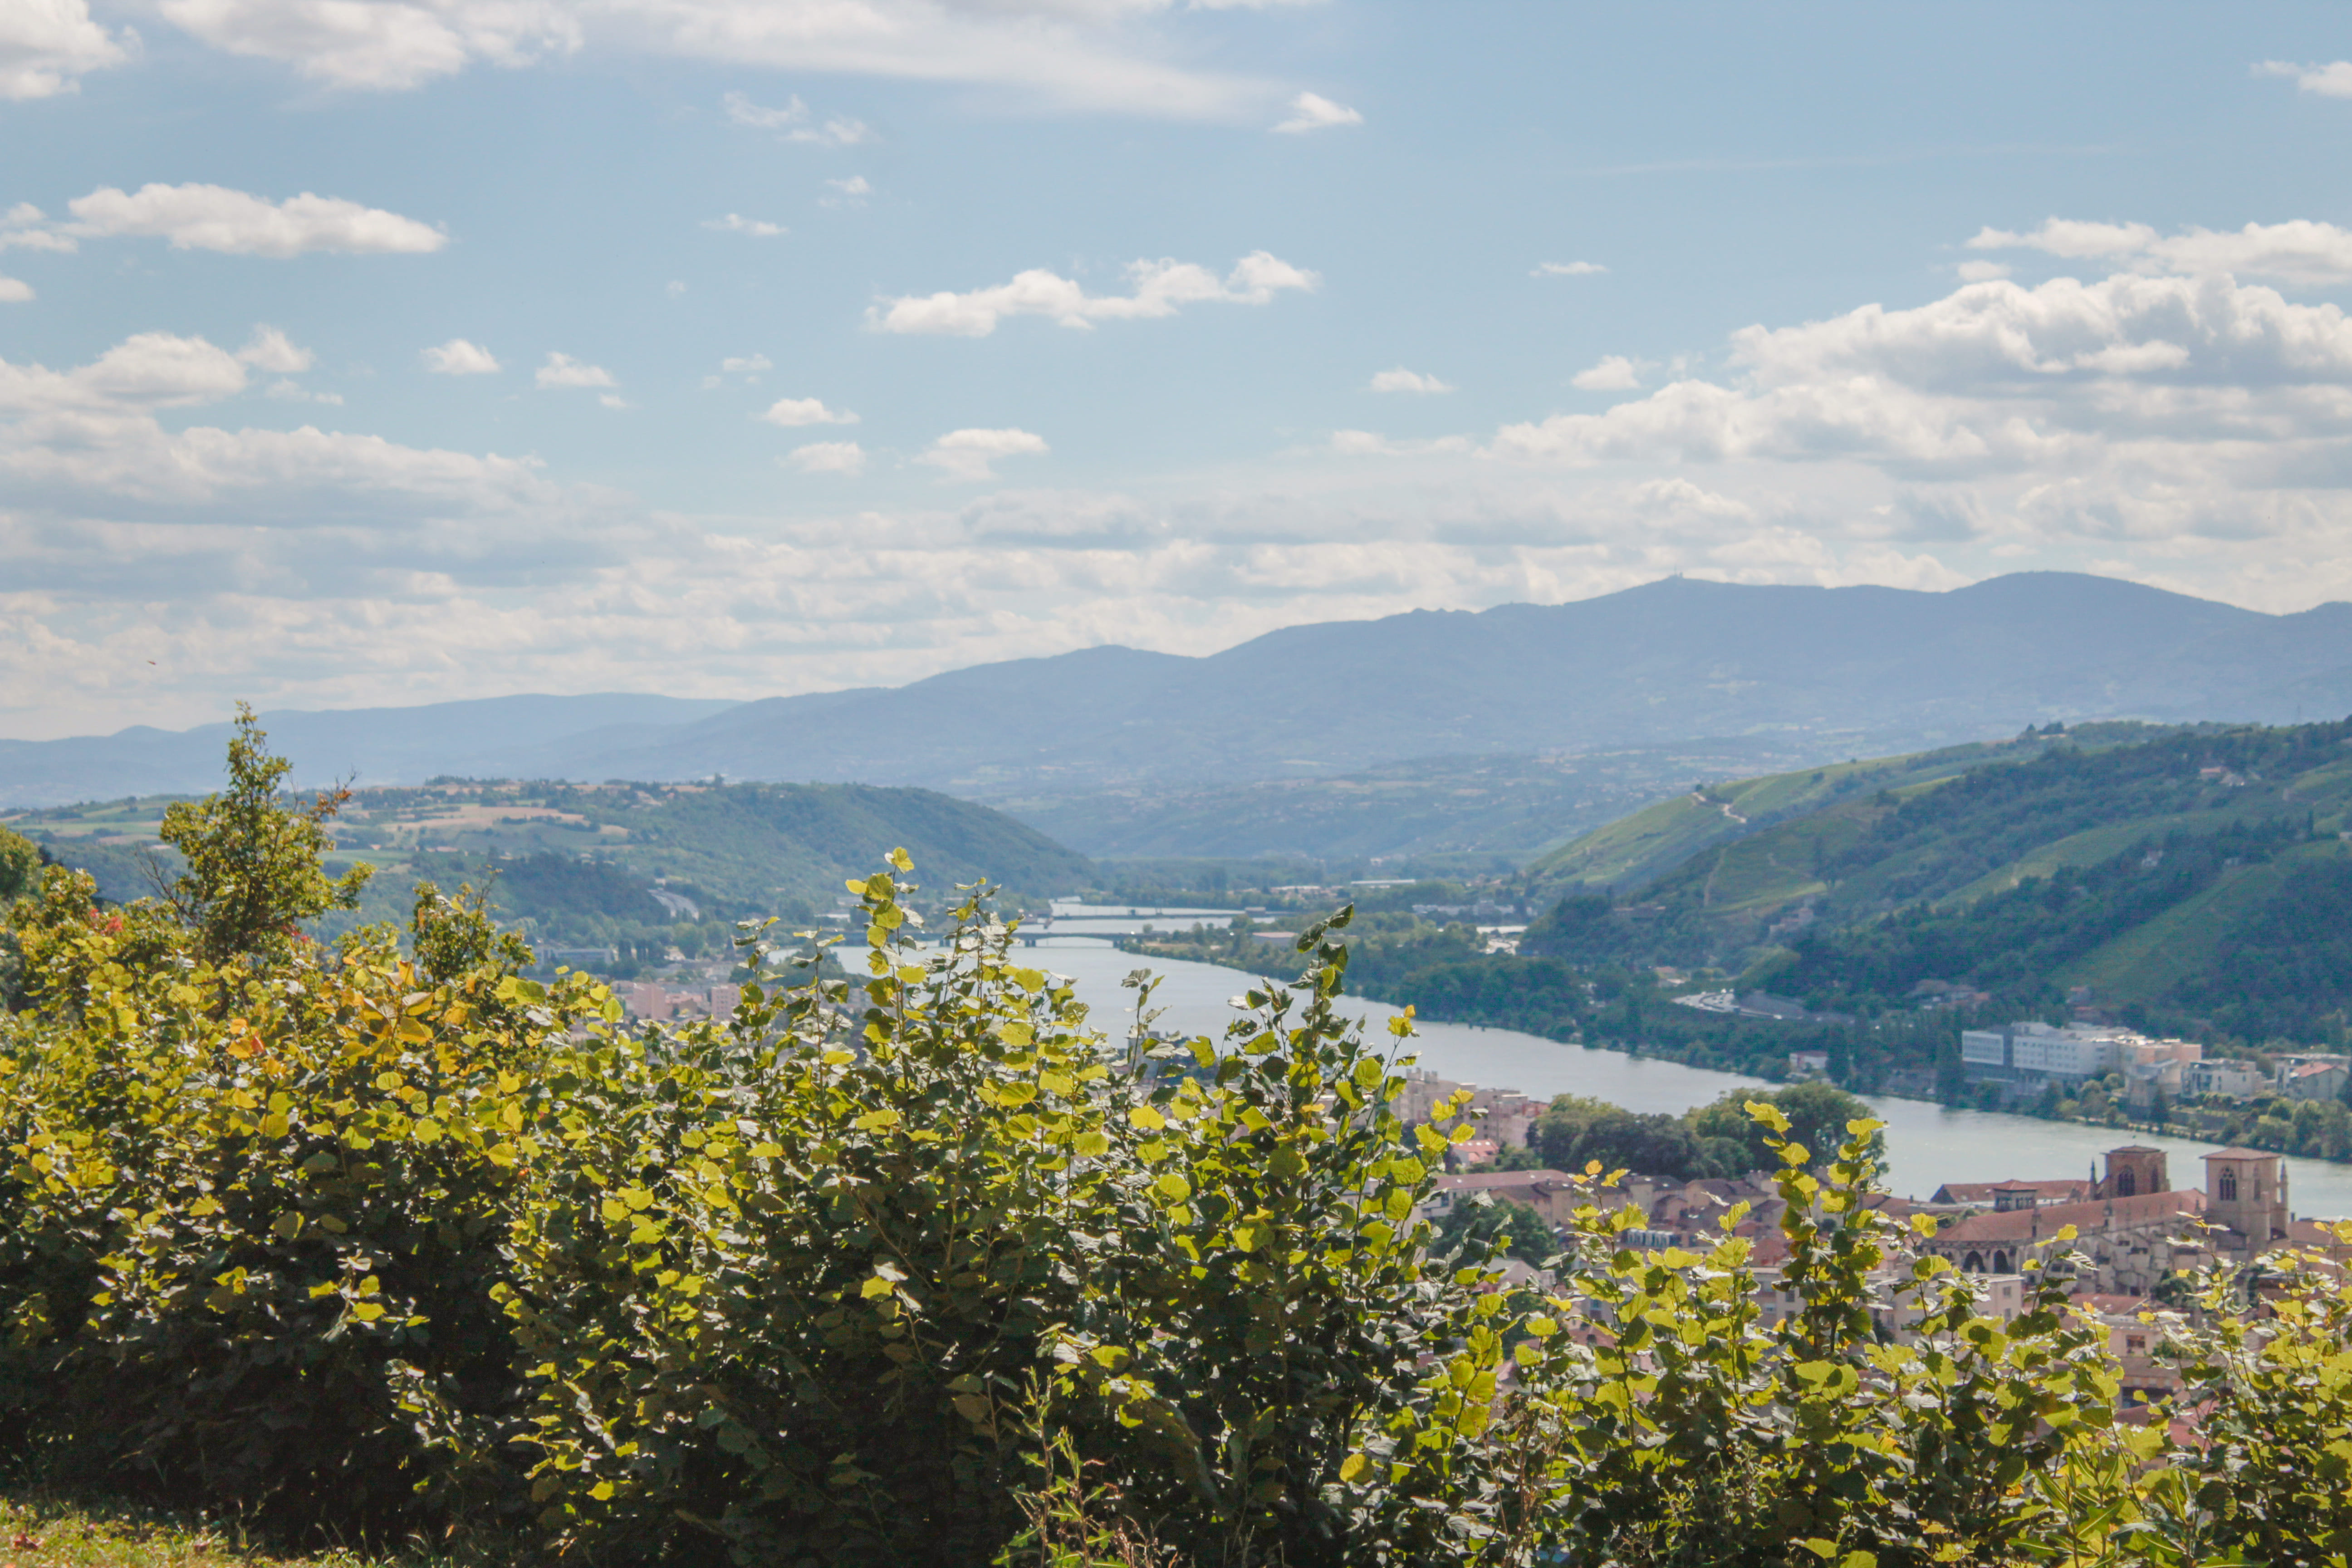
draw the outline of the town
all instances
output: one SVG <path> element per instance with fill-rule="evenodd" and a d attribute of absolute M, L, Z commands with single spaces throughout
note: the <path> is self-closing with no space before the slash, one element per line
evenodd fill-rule
<path fill-rule="evenodd" d="M 2010 1322 L 2025 1308 L 2027 1275 L 2049 1267 L 2067 1275 L 2071 1312 L 2106 1335 L 2126 1403 L 2143 1405 L 2181 1391 L 2179 1364 L 2152 1353 L 2161 1335 L 2158 1316 L 2192 1310 L 2190 1279 L 2217 1267 L 2260 1287 L 2264 1256 L 2289 1251 L 2352 1265 L 2352 1242 L 2335 1222 L 2294 1214 L 2285 1159 L 2276 1152 L 2231 1146 L 2204 1154 L 2195 1184 L 2176 1186 L 2165 1150 L 2125 1143 L 2081 1175 L 2031 1174 L 1997 1182 L 1945 1182 L 1924 1198 L 1872 1193 L 1868 1205 L 1915 1228 L 1917 1254 L 1941 1258 L 1972 1279 L 1984 1315 Z M 1405 1121 L 1472 1125 L 1417 1212 L 1444 1230 L 1475 1205 L 1511 1205 L 1522 1223 L 1531 1215 L 1564 1245 L 1580 1209 L 1593 1208 L 1614 1224 L 1619 1246 L 1645 1253 L 1704 1256 L 1729 1238 L 1746 1242 L 1761 1306 L 1775 1320 L 1798 1307 L 1798 1294 L 1780 1289 L 1778 1271 L 1790 1256 L 1782 1225 L 1789 1205 L 1774 1171 L 1686 1179 L 1642 1173 L 1506 1168 L 1505 1151 L 1530 1148 L 1545 1103 L 1507 1089 L 1488 1089 L 1416 1071 L 1393 1105 Z M 2033 1071 L 2114 1065 L 2106 1051 L 2144 1048 L 2150 1041 L 2075 1039 L 2063 1056 L 2042 1034 L 2022 1028 L 1990 1037 L 2041 1042 L 2037 1066 L 2017 1067 L 2013 1046 L 2003 1070 Z M 1898 1299 L 1911 1259 L 1896 1257 L 1873 1274 L 1874 1319 L 1889 1338 L 1909 1343 L 1919 1312 Z M 1555 1288 L 1555 1277 L 1521 1249 L 1505 1267 L 1510 1284 L 1538 1290 Z"/>

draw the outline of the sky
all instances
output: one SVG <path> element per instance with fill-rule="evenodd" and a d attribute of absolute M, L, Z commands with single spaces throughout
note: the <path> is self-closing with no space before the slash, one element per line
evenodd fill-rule
<path fill-rule="evenodd" d="M 1203 654 L 1287 624 L 1596 595 L 1664 576 L 1942 589 L 2021 569 L 2094 571 L 2276 613 L 2352 597 L 2351 16 L 2340 6 L 1416 4 L 1348 0 L 0 0 L 0 737 L 27 739 L 217 721 L 234 706 L 336 708 L 543 691 L 751 698 L 873 684 L 1107 643 Z"/>

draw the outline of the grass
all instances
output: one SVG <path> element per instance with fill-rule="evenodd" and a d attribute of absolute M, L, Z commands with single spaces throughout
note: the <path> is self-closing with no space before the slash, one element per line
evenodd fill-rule
<path fill-rule="evenodd" d="M 250 1542 L 234 1521 L 194 1518 L 122 1501 L 94 1500 L 38 1486 L 0 1483 L 0 1568 L 457 1568 L 454 1559 L 421 1552 L 387 1554 L 336 1548 L 291 1557 Z"/>

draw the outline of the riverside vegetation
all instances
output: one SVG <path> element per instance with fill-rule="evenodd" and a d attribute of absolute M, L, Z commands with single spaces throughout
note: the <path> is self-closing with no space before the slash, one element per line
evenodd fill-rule
<path fill-rule="evenodd" d="M 1776 1106 L 1753 1110 L 1785 1197 L 1791 1314 L 1775 1321 L 1739 1238 L 1700 1251 L 1632 1249 L 1599 1169 L 1540 1292 L 1505 1285 L 1507 1230 L 1464 1227 L 1445 1246 L 1416 1214 L 1458 1124 L 1404 1126 L 1392 1113 L 1411 1026 L 1373 1040 L 1340 1012 L 1347 910 L 1301 932 L 1299 984 L 1255 988 L 1224 1039 L 1153 1044 L 1145 977 L 1132 1029 L 1107 1034 L 1048 973 L 1021 965 L 982 887 L 968 888 L 931 944 L 916 944 L 907 857 L 853 883 L 866 928 L 858 980 L 826 979 L 813 945 L 743 931 L 744 1000 L 729 1020 L 629 1031 L 593 979 L 524 977 L 529 952 L 468 895 L 420 887 L 405 933 L 369 926 L 324 949 L 302 927 L 360 892 L 318 867 L 333 796 L 296 807 L 249 721 L 232 747 L 229 790 L 165 824 L 189 868 L 166 899 L 103 910 L 85 876 L 51 866 L 10 918 L 16 1008 L 0 1026 L 0 1443 L 47 1479 L 240 1512 L 256 1529 L 614 1563 L 1280 1564 L 2322 1564 L 2352 1554 L 2352 1289 L 2314 1258 L 2277 1254 L 2261 1281 L 2210 1277 L 2196 1311 L 2161 1328 L 2196 1435 L 2122 1409 L 2104 1333 L 2069 1317 L 2066 1237 L 2032 1260 L 2022 1316 L 1979 1316 L 1969 1279 L 1911 1251 L 1912 1232 L 1868 1207 L 1877 1129 L 1857 1120 L 1834 1150 L 1799 1143 Z M 1893 1308 L 1916 1320 L 1900 1340 L 1877 1327 Z"/>

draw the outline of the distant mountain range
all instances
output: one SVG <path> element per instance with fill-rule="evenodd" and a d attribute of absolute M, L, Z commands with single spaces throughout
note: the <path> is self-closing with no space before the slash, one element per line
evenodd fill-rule
<path fill-rule="evenodd" d="M 1293 626 L 1201 658 L 1112 647 L 968 668 L 908 685 L 722 704 L 645 697 L 517 698 L 397 710 L 267 715 L 273 745 L 293 758 L 306 782 L 350 773 L 371 784 L 433 776 L 841 781 L 922 785 L 983 799 L 1319 776 L 1370 770 L 1403 760 L 1684 744 L 1697 737 L 1771 739 L 1782 755 L 1810 761 L 1988 739 L 2054 719 L 2294 721 L 2352 712 L 2352 604 L 2277 616 L 2093 575 L 2040 573 L 2008 575 L 1948 593 L 1729 584 L 1675 577 L 1591 600 Z M 30 805 L 207 787 L 217 780 L 224 726 L 173 734 L 142 728 L 103 738 L 0 743 L 0 804 Z"/>

